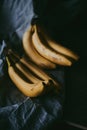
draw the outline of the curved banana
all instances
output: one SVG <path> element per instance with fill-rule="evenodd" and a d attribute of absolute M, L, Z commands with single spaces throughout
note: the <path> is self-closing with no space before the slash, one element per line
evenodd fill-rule
<path fill-rule="evenodd" d="M 33 71 L 31 72 L 34 72 L 37 76 L 43 80 L 48 80 L 46 79 L 51 80 L 51 78 L 40 68 L 39 68 L 35 65 L 26 60 L 23 56 L 20 60 L 20 62 L 21 62 L 25 65 L 30 69 Z"/>
<path fill-rule="evenodd" d="M 25 59 L 25 57 L 24 57 L 20 59 L 20 63 L 21 62 L 30 69 L 40 78 L 44 81 L 49 81 L 54 84 L 54 88 L 55 86 L 58 91 L 60 87 L 60 84 L 57 82 L 46 73 L 41 69 L 36 66 Z M 52 85 L 51 83 L 50 85 Z"/>
<path fill-rule="evenodd" d="M 19 61 L 20 60 L 16 61 L 17 60 L 15 56 L 11 54 L 10 56 L 10 54 L 8 55 L 11 60 L 14 64 L 15 67 L 16 65 L 16 67 L 19 71 L 23 73 L 23 74 L 27 79 L 33 83 L 38 83 L 36 82 L 41 81 L 33 75 L 26 66 Z"/>
<path fill-rule="evenodd" d="M 25 64 L 23 65 L 27 67 L 26 68 L 27 68 L 33 72 L 36 76 L 37 77 L 39 77 L 38 81 L 39 80 L 45 81 L 46 85 L 49 81 L 49 84 L 53 86 L 59 91 L 60 86 L 61 85 L 52 78 L 45 72 L 40 68 L 34 64 L 29 61 L 25 55 L 22 57 L 21 58 L 15 53 L 11 50 L 8 51 L 8 52 L 11 58 L 14 63 L 17 62 L 16 64 L 22 64 L 20 63 Z M 24 70 L 20 70 L 21 71 L 23 72 L 24 71 L 25 74 L 25 69 L 24 67 Z M 29 79 L 30 81 L 30 77 L 29 75 Z M 34 79 L 33 77 L 32 81 Z M 36 78 L 35 81 L 37 81 Z M 21 68 L 22 69 L 23 69 L 23 67 Z"/>
<path fill-rule="evenodd" d="M 24 74 L 27 78 L 28 79 L 33 83 L 37 83 L 38 81 L 42 81 L 40 80 L 30 73 L 28 69 L 27 69 L 23 66 L 21 66 L 23 65 L 19 63 L 15 63 L 15 65 L 19 70 L 20 71 Z"/>
<path fill-rule="evenodd" d="M 19 62 L 20 64 L 20 62 L 26 66 L 28 69 L 29 67 L 29 71 L 30 70 L 35 74 L 41 79 L 44 80 L 48 80 L 46 79 L 50 80 L 52 78 L 47 75 L 49 74 L 47 74 L 40 68 L 27 59 L 27 57 L 25 55 L 22 57 L 21 58 L 15 53 L 10 49 L 8 51 L 8 56 L 9 54 L 11 59 L 14 63 L 18 62 L 17 63 Z"/>
<path fill-rule="evenodd" d="M 46 35 L 45 30 L 44 32 L 43 28 L 39 28 L 39 32 L 42 33 L 43 36 L 47 42 L 49 46 L 57 52 L 69 57 L 75 60 L 78 60 L 79 58 L 79 56 L 69 49 L 63 46 L 55 41 L 53 41 L 50 37 Z"/>
<path fill-rule="evenodd" d="M 51 40 L 46 38 L 49 45 L 51 47 L 56 51 L 59 53 L 60 53 L 71 58 L 75 60 L 78 60 L 79 58 L 79 56 L 77 55 L 69 49 L 68 49 L 57 43 Z"/>
<path fill-rule="evenodd" d="M 21 59 L 17 57 L 19 56 L 17 54 L 16 56 L 13 52 L 13 54 L 9 54 L 9 57 L 19 71 L 23 73 L 23 74 L 27 79 L 33 83 L 37 83 L 38 81 L 42 81 L 42 79 L 41 79 L 37 77 L 36 78 L 36 74 L 35 76 L 33 72 L 32 74 L 33 71 L 31 71 L 32 66 L 30 67 L 29 68 L 29 63 L 28 66 L 26 65 L 27 63 L 25 62 L 23 63 L 23 61 L 24 61 L 22 57 Z M 46 80 L 46 78 L 44 79 L 43 80 L 45 83 L 49 83 L 47 82 L 51 80 L 47 78 Z M 15 59 L 17 58 L 20 60 Z M 21 62 L 21 60 L 22 60 L 22 61 Z M 25 64 L 24 63 L 26 63 L 26 64 Z M 44 81 L 44 80 L 45 80 L 46 81 Z"/>
<path fill-rule="evenodd" d="M 24 33 L 23 40 L 23 47 L 25 51 L 25 52 L 30 59 L 36 64 L 43 68 L 52 68 L 50 69 L 55 68 L 56 68 L 56 66 L 53 62 L 52 64 L 51 62 L 40 55 L 38 53 L 33 46 L 32 41 L 32 27 L 30 27 L 29 30 L 28 30 Z"/>
<path fill-rule="evenodd" d="M 37 28 L 38 27 L 34 26 L 34 32 L 32 38 L 32 39 L 34 46 L 38 52 L 39 54 L 40 52 L 40 56 L 41 55 L 49 60 L 54 63 L 59 64 L 57 65 L 71 66 L 72 62 L 65 57 L 60 54 L 56 53 L 55 51 L 51 50 L 44 45 L 38 35 Z"/>
<path fill-rule="evenodd" d="M 45 83 L 44 82 L 40 82 L 40 80 L 38 83 L 32 84 L 29 83 L 24 81 L 15 71 L 13 67 L 11 66 L 9 61 L 7 57 L 6 59 L 8 64 L 8 72 L 9 76 L 18 89 L 25 95 L 31 97 L 35 97 L 40 95 L 44 92 L 45 88 Z"/>

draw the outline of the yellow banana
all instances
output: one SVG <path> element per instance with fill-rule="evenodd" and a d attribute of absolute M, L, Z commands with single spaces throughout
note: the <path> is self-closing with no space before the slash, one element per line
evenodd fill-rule
<path fill-rule="evenodd" d="M 72 62 L 65 57 L 60 54 L 59 54 L 45 46 L 42 42 L 38 35 L 37 28 L 38 27 L 34 26 L 34 32 L 32 38 L 32 39 L 34 46 L 38 52 L 39 54 L 40 52 L 40 56 L 41 55 L 49 60 L 54 63 L 59 64 L 57 65 L 71 66 Z"/>
<path fill-rule="evenodd" d="M 50 84 L 50 85 L 54 84 L 54 88 L 55 86 L 59 91 L 60 86 L 61 85 L 57 82 L 46 73 L 40 68 L 39 68 L 35 65 L 26 60 L 26 58 L 24 57 L 20 59 L 20 63 L 21 62 L 30 69 L 40 78 L 45 81 L 50 81 L 52 84 Z"/>
<path fill-rule="evenodd" d="M 33 83 L 37 83 L 39 80 L 40 82 L 40 80 L 31 74 L 28 69 L 27 69 L 20 63 L 15 63 L 15 65 L 27 78 Z"/>
<path fill-rule="evenodd" d="M 59 53 L 60 53 L 71 58 L 75 60 L 78 60 L 79 58 L 79 56 L 77 55 L 69 49 L 66 48 L 59 44 L 58 44 L 50 39 L 47 39 L 46 37 L 48 44 L 49 42 L 49 46 L 53 48 L 53 49 Z"/>
<path fill-rule="evenodd" d="M 31 84 L 25 81 L 16 73 L 14 68 L 10 65 L 9 59 L 6 57 L 6 58 L 8 65 L 8 72 L 9 76 L 18 89 L 25 95 L 31 97 L 35 97 L 41 95 L 43 92 L 44 94 L 45 88 L 45 82 L 40 82 L 42 81 L 36 82 L 38 83 Z"/>
<path fill-rule="evenodd" d="M 16 54 L 9 54 L 9 57 L 19 71 L 23 73 L 23 74 L 27 79 L 33 83 L 37 83 L 39 81 L 43 81 L 39 78 L 35 76 L 37 75 L 34 75 L 34 72 L 33 74 L 30 68 L 26 66 L 27 65 L 21 62 L 20 61 L 20 57 L 18 61 L 14 55 Z M 45 79 L 44 83 L 45 82 L 46 83 L 47 82 L 48 84 L 49 79 Z M 17 57 L 19 56 L 17 55 L 16 55 Z M 22 57 L 21 59 L 23 59 Z M 28 64 L 28 66 L 29 66 L 29 65 Z"/>
<path fill-rule="evenodd" d="M 27 59 L 29 58 L 24 55 L 24 56 L 20 58 L 16 53 L 14 53 L 10 48 L 8 51 L 9 55 L 11 55 L 11 59 L 15 61 L 12 62 L 19 62 L 20 63 L 21 62 L 22 63 L 28 68 L 41 79 L 44 80 L 50 79 L 48 80 L 52 79 L 40 68 L 36 65 Z"/>
<path fill-rule="evenodd" d="M 50 68 L 48 69 L 52 68 L 50 69 L 55 68 L 56 68 L 56 65 L 43 57 L 40 55 L 39 54 L 35 49 L 33 46 L 32 41 L 32 27 L 30 27 L 29 30 L 28 30 L 24 33 L 23 40 L 23 47 L 25 51 L 25 52 L 30 59 L 36 64 L 43 68 Z"/>
<path fill-rule="evenodd" d="M 58 91 L 60 87 L 60 84 L 57 82 L 52 78 L 45 72 L 40 68 L 34 64 L 29 61 L 25 55 L 22 57 L 21 58 L 15 53 L 11 50 L 8 51 L 8 52 L 13 62 L 17 62 L 16 65 L 17 69 L 19 67 L 20 70 L 21 68 L 20 72 L 21 71 L 24 73 L 22 74 L 27 73 L 25 76 L 27 77 L 28 73 L 29 72 L 25 71 L 26 69 L 22 67 L 20 68 L 19 64 L 20 65 L 21 64 L 25 64 L 23 65 L 27 67 L 25 68 L 27 68 L 32 71 L 30 72 L 34 74 L 34 76 L 32 79 L 32 75 L 31 77 L 33 82 L 34 82 L 33 80 L 34 79 L 36 83 L 36 81 L 40 80 L 45 81 L 46 85 L 49 81 L 50 86 L 54 86 Z M 28 78 L 30 81 L 30 75 L 29 73 L 29 78 Z M 35 77 L 36 75 L 36 79 Z M 38 80 L 37 79 L 38 77 Z"/>
<path fill-rule="evenodd" d="M 69 49 L 63 46 L 55 41 L 54 41 L 47 35 L 46 34 L 44 30 L 44 29 L 39 27 L 39 32 L 42 33 L 43 36 L 47 42 L 49 46 L 57 52 L 61 54 L 69 57 L 75 60 L 78 60 L 79 58 L 79 56 Z"/>
<path fill-rule="evenodd" d="M 37 66 L 30 62 L 24 57 L 20 59 L 20 63 L 21 62 L 27 66 L 27 67 L 33 71 L 33 73 L 34 73 L 40 78 L 43 80 L 47 80 L 47 79 L 51 80 L 51 76 L 50 78 L 42 69 L 37 67 Z"/>

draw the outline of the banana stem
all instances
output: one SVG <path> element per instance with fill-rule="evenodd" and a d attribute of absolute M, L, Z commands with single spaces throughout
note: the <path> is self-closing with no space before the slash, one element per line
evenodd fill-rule
<path fill-rule="evenodd" d="M 14 56 L 19 60 L 20 58 L 20 56 L 19 56 L 10 49 L 9 48 L 8 53 L 13 55 Z"/>
<path fill-rule="evenodd" d="M 8 57 L 6 55 L 6 60 L 9 68 L 11 65 L 11 64 Z"/>

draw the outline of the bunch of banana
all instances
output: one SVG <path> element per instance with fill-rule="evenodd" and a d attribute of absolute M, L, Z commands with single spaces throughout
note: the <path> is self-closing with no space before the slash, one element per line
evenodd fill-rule
<path fill-rule="evenodd" d="M 24 33 L 23 40 L 23 46 L 24 50 L 27 55 L 27 56 L 25 55 L 21 57 L 15 53 L 10 49 L 9 48 L 8 53 L 6 58 L 8 65 L 8 72 L 9 76 L 13 82 L 20 91 L 27 96 L 31 97 L 35 97 L 41 95 L 50 91 L 54 89 L 58 92 L 61 85 L 52 78 L 47 73 L 42 70 L 42 68 L 51 69 L 57 68 L 55 67 L 58 65 L 67 66 L 71 66 L 72 64 L 73 59 L 75 61 L 79 59 L 79 58 L 75 53 L 59 44 L 50 39 L 45 33 L 41 27 L 40 29 L 37 25 L 33 25 Z M 71 58 L 72 60 L 70 60 Z"/>
<path fill-rule="evenodd" d="M 55 42 L 48 37 L 43 30 L 43 28 L 40 32 L 40 29 L 39 31 L 37 25 L 33 25 L 33 26 L 28 29 L 30 30 L 28 30 L 24 33 L 23 40 L 23 47 L 25 52 L 28 56 L 33 62 L 41 67 L 46 68 L 52 68 L 50 69 L 56 68 L 56 65 L 69 66 L 71 66 L 73 61 L 74 59 L 74 61 L 79 59 L 79 58 L 75 53 L 59 44 Z"/>
<path fill-rule="evenodd" d="M 39 68 L 35 65 L 27 60 L 28 59 L 24 56 L 20 58 L 18 55 L 11 50 L 10 51 L 9 49 L 8 54 L 6 58 L 8 65 L 8 72 L 9 76 L 18 89 L 25 95 L 31 97 L 35 97 L 41 95 L 50 91 L 54 89 L 55 87 L 57 91 L 58 89 L 59 91 L 59 87 L 60 85 L 46 73 L 41 69 Z"/>
<path fill-rule="evenodd" d="M 69 59 L 76 60 L 76 62 L 79 58 L 79 56 L 75 53 L 69 49 L 63 46 L 52 39 L 47 35 L 46 36 L 46 32 L 43 27 L 41 27 L 34 25 L 34 29 L 35 27 L 37 29 L 38 27 L 38 31 L 37 32 L 41 33 L 45 40 L 46 40 L 49 47 L 58 53 L 60 53 L 60 54 L 65 56 L 66 57 L 71 58 Z"/>
<path fill-rule="evenodd" d="M 25 52 L 29 58 L 31 60 L 36 64 L 41 67 L 44 68 L 48 68 L 46 69 L 52 68 L 50 69 L 56 68 L 56 65 L 45 58 L 38 53 L 33 45 L 32 40 L 32 36 L 33 32 L 32 31 L 32 27 L 30 27 L 29 30 L 28 30 L 24 33 L 23 40 L 23 47 Z"/>

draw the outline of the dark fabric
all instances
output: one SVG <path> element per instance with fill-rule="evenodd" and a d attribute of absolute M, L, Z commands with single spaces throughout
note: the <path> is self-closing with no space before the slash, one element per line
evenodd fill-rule
<path fill-rule="evenodd" d="M 63 114 L 62 105 L 63 105 L 64 95 L 64 73 L 63 68 L 58 68 L 52 71 L 48 71 L 49 75 L 50 74 L 58 80 L 62 85 L 61 89 L 59 94 L 54 93 L 49 93 L 48 95 L 44 95 L 40 97 L 34 98 L 30 98 L 23 95 L 16 87 L 11 81 L 8 76 L 7 71 L 5 59 L 5 47 L 10 47 L 14 50 L 21 55 L 23 54 L 22 44 L 21 40 L 23 35 L 26 30 L 30 25 L 33 18 L 37 18 L 39 14 L 38 13 L 37 5 L 41 6 L 40 10 L 43 12 L 44 9 L 46 5 L 46 1 L 42 1 L 42 3 L 38 1 L 34 2 L 31 0 L 4 0 L 2 2 L 0 1 L 0 51 L 0 129 L 7 130 L 34 130 L 41 130 L 46 129 L 53 124 L 56 120 L 60 120 Z"/>

